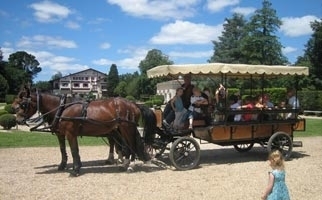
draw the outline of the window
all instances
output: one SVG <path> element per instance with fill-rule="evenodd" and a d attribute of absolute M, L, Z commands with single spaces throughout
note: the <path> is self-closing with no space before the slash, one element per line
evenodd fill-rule
<path fill-rule="evenodd" d="M 87 89 L 88 85 L 87 83 L 83 83 L 83 87 L 86 87 Z"/>
<path fill-rule="evenodd" d="M 74 83 L 74 87 L 79 87 L 79 83 Z"/>
<path fill-rule="evenodd" d="M 62 87 L 68 87 L 68 83 L 62 83 Z"/>

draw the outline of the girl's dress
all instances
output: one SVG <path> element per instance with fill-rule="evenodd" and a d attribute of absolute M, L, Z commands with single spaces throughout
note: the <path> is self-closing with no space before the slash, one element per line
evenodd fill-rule
<path fill-rule="evenodd" d="M 268 195 L 267 200 L 288 200 L 290 199 L 288 189 L 285 183 L 285 171 L 283 170 L 274 170 L 268 173 L 272 173 L 274 177 L 274 183 L 273 187 L 272 192 Z"/>

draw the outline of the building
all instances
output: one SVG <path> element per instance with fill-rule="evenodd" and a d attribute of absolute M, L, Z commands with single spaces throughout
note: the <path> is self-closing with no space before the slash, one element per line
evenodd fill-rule
<path fill-rule="evenodd" d="M 171 98 L 175 96 L 176 92 L 176 89 L 182 85 L 183 84 L 183 80 L 171 80 L 173 81 L 162 82 L 157 84 L 157 89 L 156 94 L 159 95 L 163 95 L 164 97 L 164 98 L 165 103 L 172 99 Z"/>
<path fill-rule="evenodd" d="M 95 96 L 96 99 L 102 98 L 105 94 L 107 91 L 107 75 L 94 69 L 90 68 L 76 73 L 70 74 L 54 80 L 52 80 L 53 92 L 55 94 L 66 94 L 69 96 L 78 97 L 76 96 L 83 97 L 84 97 L 90 94 Z"/>

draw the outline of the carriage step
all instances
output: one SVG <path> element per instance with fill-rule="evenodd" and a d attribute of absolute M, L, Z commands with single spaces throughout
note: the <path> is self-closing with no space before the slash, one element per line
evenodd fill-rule
<path fill-rule="evenodd" d="M 293 141 L 293 147 L 303 147 L 303 145 L 302 141 Z"/>

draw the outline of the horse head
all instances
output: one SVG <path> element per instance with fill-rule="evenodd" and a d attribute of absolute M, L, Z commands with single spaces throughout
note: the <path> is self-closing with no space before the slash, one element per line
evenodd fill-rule
<path fill-rule="evenodd" d="M 33 116 L 36 113 L 37 109 L 37 102 L 36 98 L 32 96 L 29 88 L 25 87 L 19 92 L 19 93 L 12 104 L 12 108 L 15 110 L 16 116 L 16 120 L 18 124 L 26 124 L 26 120 Z"/>

